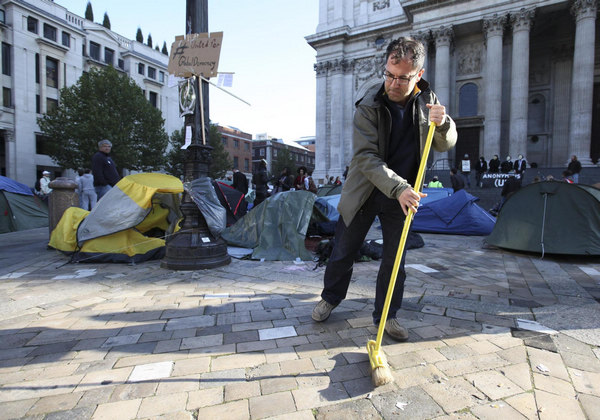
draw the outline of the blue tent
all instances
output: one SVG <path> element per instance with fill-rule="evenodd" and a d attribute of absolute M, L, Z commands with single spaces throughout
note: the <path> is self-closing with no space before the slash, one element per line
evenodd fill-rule
<path fill-rule="evenodd" d="M 493 230 L 495 223 L 495 218 L 476 204 L 474 203 L 479 199 L 469 194 L 465 190 L 461 190 L 449 197 L 430 202 L 419 207 L 412 224 L 412 230 L 416 232 L 431 233 L 441 233 L 471 235 L 489 235 Z"/>
<path fill-rule="evenodd" d="M 36 196 L 32 193 L 30 189 L 25 185 L 9 178 L 0 175 L 0 233 L 3 233 L 22 230 L 48 226 L 48 213 L 46 205 Z"/>

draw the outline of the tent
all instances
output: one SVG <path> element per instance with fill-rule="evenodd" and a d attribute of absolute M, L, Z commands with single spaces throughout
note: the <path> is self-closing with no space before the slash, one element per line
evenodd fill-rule
<path fill-rule="evenodd" d="M 33 194 L 27 186 L 4 176 L 0 176 L 0 234 L 15 231 L 44 227 L 48 226 L 48 212 L 46 204 Z"/>
<path fill-rule="evenodd" d="M 326 184 L 318 188 L 317 195 L 319 197 L 333 195 L 337 195 L 341 194 L 343 186 L 342 184 L 337 185 L 333 184 Z"/>
<path fill-rule="evenodd" d="M 226 225 L 229 226 L 236 222 L 246 214 L 248 205 L 245 199 L 244 194 L 234 188 L 230 185 L 220 181 L 213 181 L 212 184 L 216 193 L 220 203 L 225 209 L 227 218 Z"/>
<path fill-rule="evenodd" d="M 500 211 L 496 225 L 486 241 L 491 245 L 514 250 L 556 254 L 577 255 L 600 255 L 600 189 L 591 186 L 553 181 L 545 181 L 527 185 L 516 192 L 506 201 Z"/>
<path fill-rule="evenodd" d="M 141 173 L 124 177 L 106 194 L 90 212 L 74 207 L 67 209 L 51 235 L 49 246 L 68 253 L 74 253 L 74 261 L 137 262 L 164 256 L 165 241 L 162 237 L 173 232 L 181 216 L 179 212 L 179 194 L 184 190 L 180 180 L 170 175 L 155 173 Z"/>
<path fill-rule="evenodd" d="M 430 202 L 419 207 L 412 224 L 412 230 L 416 232 L 429 233 L 440 233 L 470 235 L 488 235 L 494 227 L 495 222 L 495 218 L 476 204 L 479 199 L 469 194 L 465 190 L 461 190 L 456 193 L 448 197 Z"/>
<path fill-rule="evenodd" d="M 253 248 L 252 258 L 257 259 L 290 261 L 299 258 L 305 261 L 311 261 L 314 256 L 305 248 L 305 237 L 313 211 L 313 207 L 316 197 L 313 193 L 306 191 L 286 191 L 271 196 L 254 208 L 235 224 L 225 229 L 221 236 L 230 245 L 246 248 Z"/>

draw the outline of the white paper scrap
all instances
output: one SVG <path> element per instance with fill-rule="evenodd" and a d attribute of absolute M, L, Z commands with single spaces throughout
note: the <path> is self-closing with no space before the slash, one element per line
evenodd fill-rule
<path fill-rule="evenodd" d="M 539 332 L 547 334 L 558 334 L 558 331 L 552 329 L 544 326 L 539 323 L 535 321 L 522 319 L 517 319 L 517 327 L 521 329 Z"/>
<path fill-rule="evenodd" d="M 425 265 L 419 264 L 406 264 L 406 267 L 412 268 L 422 272 L 425 273 L 429 273 L 438 272 L 438 270 L 436 270 Z"/>
<path fill-rule="evenodd" d="M 185 135 L 185 142 L 181 149 L 186 149 L 191 145 L 192 137 L 192 133 L 191 126 L 186 126 Z"/>

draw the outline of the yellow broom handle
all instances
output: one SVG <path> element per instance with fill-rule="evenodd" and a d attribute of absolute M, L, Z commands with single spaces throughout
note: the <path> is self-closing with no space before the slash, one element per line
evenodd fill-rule
<path fill-rule="evenodd" d="M 407 238 L 414 215 L 413 209 L 409 209 L 404 224 L 396 256 L 386 297 L 376 340 L 376 349 L 379 350 L 382 340 L 384 330 L 384 326 L 386 321 L 399 269 Z M 415 183 L 414 189 L 418 194 L 422 188 L 426 165 L 431 147 L 436 124 L 430 121 L 429 129 Z"/>

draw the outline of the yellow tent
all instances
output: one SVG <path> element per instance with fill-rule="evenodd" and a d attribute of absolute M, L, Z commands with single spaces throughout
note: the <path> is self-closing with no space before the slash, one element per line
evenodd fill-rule
<path fill-rule="evenodd" d="M 91 212 L 72 207 L 67 209 L 51 235 L 49 246 L 68 253 L 75 253 L 74 261 L 137 262 L 164 256 L 165 236 L 174 232 L 181 217 L 179 210 L 179 194 L 184 190 L 180 180 L 172 176 L 158 173 L 142 173 L 128 176 L 121 180 L 102 198 Z"/>

